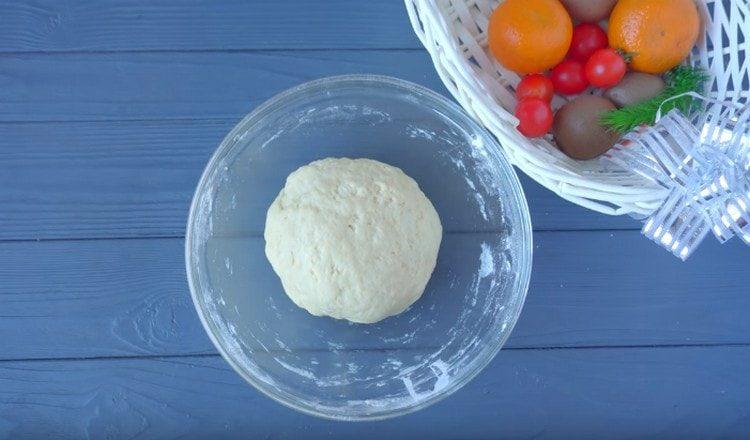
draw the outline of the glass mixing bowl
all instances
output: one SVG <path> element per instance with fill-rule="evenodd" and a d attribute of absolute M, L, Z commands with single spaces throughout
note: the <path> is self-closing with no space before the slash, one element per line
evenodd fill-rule
<path fill-rule="evenodd" d="M 209 162 L 197 188 L 190 211 L 186 241 L 186 262 L 191 294 L 202 323 L 222 356 L 243 378 L 274 400 L 300 411 L 325 418 L 345 420 L 383 419 L 421 409 L 455 392 L 489 363 L 506 341 L 522 309 L 530 277 L 532 242 L 528 209 L 519 181 L 496 141 L 451 101 L 422 87 L 398 79 L 376 76 L 341 76 L 309 82 L 278 95 L 244 118 L 225 138 Z M 369 326 L 312 315 L 290 302 L 265 255 L 263 234 L 266 211 L 283 186 L 287 175 L 304 164 L 326 157 L 372 158 L 397 167 L 416 180 L 437 210 L 445 230 L 436 267 L 422 297 L 405 312 Z"/>

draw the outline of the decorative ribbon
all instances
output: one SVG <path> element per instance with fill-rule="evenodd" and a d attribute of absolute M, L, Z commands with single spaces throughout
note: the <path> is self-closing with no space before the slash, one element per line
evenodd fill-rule
<path fill-rule="evenodd" d="M 605 155 L 606 159 L 620 167 L 634 172 L 669 190 L 668 195 L 661 206 L 645 220 L 642 233 L 683 260 L 689 257 L 710 231 L 723 243 L 737 235 L 750 246 L 750 104 L 742 106 L 729 102 L 719 102 L 691 93 L 671 98 L 676 99 L 690 95 L 707 103 L 705 111 L 691 121 L 678 110 L 672 110 L 662 118 L 660 109 L 654 127 L 643 127 L 628 134 Z"/>

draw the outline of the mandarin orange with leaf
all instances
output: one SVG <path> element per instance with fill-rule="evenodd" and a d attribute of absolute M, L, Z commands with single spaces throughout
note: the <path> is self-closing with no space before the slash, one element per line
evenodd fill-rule
<path fill-rule="evenodd" d="M 619 0 L 610 16 L 608 36 L 610 45 L 615 48 L 620 49 L 632 56 L 631 68 L 637 71 L 654 74 L 661 74 L 680 64 L 690 53 L 699 36 L 700 26 L 700 17 L 694 0 Z"/>
<path fill-rule="evenodd" d="M 520 74 L 539 73 L 554 67 L 565 58 L 571 43 L 573 26 L 570 16 L 559 0 L 506 0 L 497 7 L 490 18 L 488 29 L 489 47 L 495 58 L 505 67 Z"/>

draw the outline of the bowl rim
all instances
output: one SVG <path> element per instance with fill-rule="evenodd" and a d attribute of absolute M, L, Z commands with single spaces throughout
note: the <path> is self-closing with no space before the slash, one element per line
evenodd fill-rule
<path fill-rule="evenodd" d="M 242 118 L 221 141 L 204 168 L 191 201 L 186 228 L 184 254 L 188 284 L 192 301 L 205 332 L 221 356 L 239 376 L 267 397 L 293 410 L 323 419 L 341 421 L 372 421 L 388 419 L 412 413 L 432 405 L 446 398 L 462 388 L 486 368 L 506 343 L 522 313 L 529 287 L 533 260 L 533 239 L 531 219 L 527 201 L 519 179 L 505 152 L 494 137 L 453 101 L 425 87 L 412 82 L 388 76 L 371 74 L 350 74 L 325 77 L 305 82 L 281 92 L 268 99 Z M 325 86 L 346 83 L 357 83 L 383 85 L 393 87 L 434 100 L 447 107 L 457 115 L 463 116 L 473 132 L 479 134 L 490 152 L 506 171 L 511 189 L 508 193 L 516 197 L 522 224 L 517 225 L 522 242 L 520 260 L 525 260 L 527 264 L 521 264 L 514 284 L 518 294 L 514 311 L 508 322 L 508 330 L 497 339 L 485 357 L 471 362 L 466 372 L 442 392 L 431 396 L 414 405 L 365 414 L 347 415 L 334 414 L 299 404 L 294 400 L 268 390 L 265 385 L 235 361 L 214 332 L 199 295 L 199 287 L 191 263 L 191 250 L 195 238 L 193 229 L 201 196 L 218 163 L 229 151 L 241 134 L 280 101 L 309 90 Z"/>

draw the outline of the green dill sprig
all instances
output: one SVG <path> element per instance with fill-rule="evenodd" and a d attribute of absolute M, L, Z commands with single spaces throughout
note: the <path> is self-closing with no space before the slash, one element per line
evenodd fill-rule
<path fill-rule="evenodd" d="M 626 133 L 644 124 L 653 125 L 658 111 L 661 105 L 663 115 L 676 108 L 687 115 L 692 108 L 694 99 L 688 95 L 664 103 L 664 101 L 679 95 L 690 92 L 700 93 L 708 77 L 702 68 L 687 66 L 678 66 L 665 75 L 666 85 L 665 89 L 656 97 L 643 102 L 607 112 L 602 117 L 600 123 L 609 130 L 620 133 Z"/>

